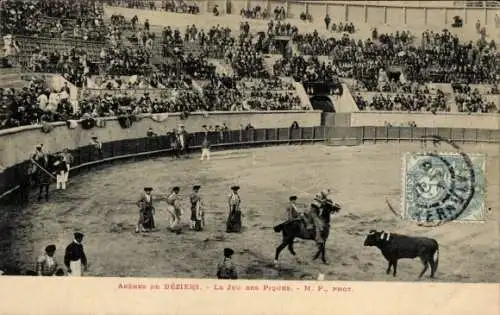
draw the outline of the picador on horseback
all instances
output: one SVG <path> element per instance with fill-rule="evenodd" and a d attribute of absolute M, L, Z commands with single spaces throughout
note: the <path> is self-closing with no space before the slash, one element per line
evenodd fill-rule
<path fill-rule="evenodd" d="M 324 190 L 316 195 L 310 205 L 309 211 L 301 214 L 298 210 L 296 204 L 297 196 L 290 196 L 290 203 L 287 208 L 287 220 L 273 228 L 276 233 L 282 232 L 283 238 L 282 243 L 276 248 L 275 263 L 277 265 L 280 252 L 287 246 L 291 254 L 295 256 L 293 246 L 295 237 L 307 240 L 315 240 L 318 250 L 314 258 L 315 259 L 321 256 L 322 261 L 326 264 L 325 249 L 325 244 L 330 232 L 330 218 L 332 213 L 336 213 L 340 211 L 340 206 L 328 198 L 329 190 Z"/>
<path fill-rule="evenodd" d="M 322 192 L 317 194 L 312 201 L 308 212 L 304 213 L 299 212 L 296 203 L 298 196 L 291 196 L 289 199 L 290 203 L 286 209 L 287 215 L 287 222 L 297 220 L 303 221 L 305 228 L 308 233 L 312 233 L 314 230 L 314 237 L 317 243 L 320 244 L 324 242 L 321 236 L 321 232 L 323 228 L 323 224 L 320 218 L 323 205 L 327 202 L 330 202 L 328 198 L 328 190 L 323 190 Z"/>

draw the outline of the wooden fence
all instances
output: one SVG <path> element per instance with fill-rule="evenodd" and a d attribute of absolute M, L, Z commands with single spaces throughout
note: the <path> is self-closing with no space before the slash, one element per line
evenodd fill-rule
<path fill-rule="evenodd" d="M 214 150 L 255 147 L 269 145 L 292 144 L 302 144 L 320 142 L 336 145 L 355 145 L 365 143 L 416 141 L 422 141 L 422 137 L 438 135 L 458 143 L 487 143 L 500 144 L 500 130 L 459 129 L 439 128 L 379 127 L 325 127 L 320 126 L 294 129 L 284 128 L 275 128 L 211 132 L 207 134 Z M 71 171 L 72 175 L 88 170 L 95 166 L 120 160 L 135 158 L 147 158 L 153 156 L 171 154 L 170 139 L 166 134 L 152 137 L 122 140 L 102 143 L 102 149 L 98 150 L 94 145 L 84 146 L 71 151 L 74 158 Z M 5 197 L 17 189 L 30 162 L 27 160 L 4 170 L 0 175 L 0 198 Z M 205 136 L 203 132 L 191 133 L 189 144 L 190 150 L 198 150 Z"/>

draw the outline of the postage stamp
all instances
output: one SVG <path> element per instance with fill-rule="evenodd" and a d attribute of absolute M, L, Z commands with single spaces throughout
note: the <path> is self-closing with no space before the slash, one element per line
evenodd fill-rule
<path fill-rule="evenodd" d="M 485 203 L 485 173 L 486 155 L 482 154 L 467 155 L 462 153 L 409 153 L 404 156 L 403 162 L 402 203 L 403 219 L 412 221 L 433 223 L 450 221 L 469 222 L 484 221 Z"/>

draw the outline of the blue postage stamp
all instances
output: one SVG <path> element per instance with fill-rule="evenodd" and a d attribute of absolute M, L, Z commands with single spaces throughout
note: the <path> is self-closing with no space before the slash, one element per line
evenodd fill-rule
<path fill-rule="evenodd" d="M 403 188 L 402 203 L 403 219 L 412 221 L 433 223 L 449 221 L 470 222 L 484 221 L 485 205 L 485 173 L 486 155 L 482 154 L 469 155 L 462 153 L 407 153 L 403 160 Z"/>

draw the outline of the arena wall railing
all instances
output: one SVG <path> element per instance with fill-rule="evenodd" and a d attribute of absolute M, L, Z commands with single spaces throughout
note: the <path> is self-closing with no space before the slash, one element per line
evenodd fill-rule
<path fill-rule="evenodd" d="M 224 132 L 210 132 L 208 136 L 214 150 L 218 150 L 280 145 L 301 144 L 320 142 L 329 145 L 359 145 L 364 143 L 413 142 L 421 142 L 424 137 L 438 135 L 459 143 L 481 143 L 500 144 L 500 130 L 434 128 L 383 127 L 320 127 L 282 128 L 270 128 L 228 131 Z M 161 136 L 145 137 L 104 142 L 100 151 L 96 145 L 86 145 L 70 150 L 74 158 L 70 175 L 74 176 L 79 173 L 87 171 L 102 165 L 129 159 L 145 159 L 155 156 L 172 154 L 169 135 L 159 135 Z M 30 161 L 24 161 L 4 170 L 0 175 L 0 199 L 7 201 L 13 196 L 26 174 Z M 205 136 L 205 132 L 196 132 L 191 134 L 189 145 L 189 151 L 198 151 Z"/>

